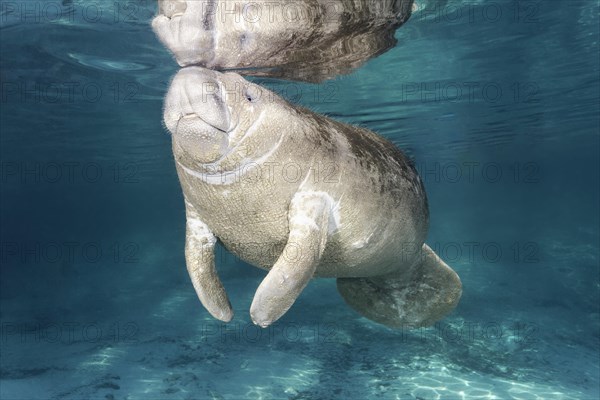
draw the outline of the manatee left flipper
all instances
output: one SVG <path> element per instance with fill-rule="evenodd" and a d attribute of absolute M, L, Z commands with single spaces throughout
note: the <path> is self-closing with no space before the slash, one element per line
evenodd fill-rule
<path fill-rule="evenodd" d="M 251 317 L 254 323 L 264 328 L 280 318 L 292 305 L 313 276 L 326 244 L 328 232 L 328 225 L 331 207 L 330 197 L 324 192 L 305 191 L 297 193 L 291 201 L 288 218 L 289 222 L 289 235 L 287 243 L 282 253 L 257 290 L 250 309 Z"/>
<path fill-rule="evenodd" d="M 195 290 L 204 307 L 208 310 L 210 314 L 221 321 L 228 322 L 233 318 L 233 311 L 230 302 L 223 286 L 216 272 L 214 260 L 214 247 L 216 243 L 216 238 L 205 223 L 201 219 L 194 207 L 186 199 L 186 232 L 185 255 L 187 268 Z"/>

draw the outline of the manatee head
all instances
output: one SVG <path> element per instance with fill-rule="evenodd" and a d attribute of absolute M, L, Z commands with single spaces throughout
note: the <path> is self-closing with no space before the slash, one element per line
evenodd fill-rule
<path fill-rule="evenodd" d="M 291 4 L 276 2 L 236 2 L 225 0 L 202 1 L 196 0 L 159 0 L 158 14 L 152 22 L 153 29 L 161 41 L 174 55 L 180 66 L 198 65 L 210 68 L 223 69 L 257 67 L 274 67 L 282 62 L 281 58 L 286 49 L 306 47 L 305 43 L 312 35 L 316 26 L 322 23 L 323 16 L 303 3 Z"/>
<path fill-rule="evenodd" d="M 187 67 L 179 71 L 173 79 L 165 99 L 163 120 L 173 139 L 173 150 L 177 161 L 183 166 L 196 171 L 206 171 L 208 167 L 214 167 L 220 164 L 226 169 L 244 162 L 256 160 L 268 153 L 283 133 L 289 120 L 286 115 L 293 112 L 284 100 L 267 90 L 246 80 L 236 73 L 222 73 L 198 67 Z"/>

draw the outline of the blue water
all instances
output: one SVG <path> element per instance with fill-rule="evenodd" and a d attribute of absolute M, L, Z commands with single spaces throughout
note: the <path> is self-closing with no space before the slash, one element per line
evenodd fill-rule
<path fill-rule="evenodd" d="M 248 312 L 254 291 L 265 274 L 220 249 L 217 254 L 219 270 L 235 310 L 234 320 L 227 326 L 211 318 L 198 301 L 186 272 L 183 251 L 185 228 L 184 205 L 171 154 L 170 139 L 162 125 L 162 98 L 177 67 L 148 25 L 156 10 L 154 1 L 5 1 L 0 8 L 1 154 L 0 399 L 20 399 L 596 399 L 600 392 L 599 159 L 599 112 L 598 3 L 594 1 L 426 1 L 397 32 L 398 46 L 351 73 L 316 85 L 256 79 L 294 101 L 332 117 L 380 132 L 414 158 L 425 182 L 431 211 L 430 245 L 460 274 L 465 291 L 457 310 L 432 328 L 399 332 L 365 320 L 345 305 L 330 279 L 312 281 L 289 312 L 271 328 L 262 331 L 252 325 Z"/>

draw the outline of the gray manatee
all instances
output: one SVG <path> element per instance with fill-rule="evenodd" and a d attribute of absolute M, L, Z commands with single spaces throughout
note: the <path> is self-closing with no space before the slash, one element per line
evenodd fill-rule
<path fill-rule="evenodd" d="M 222 73 L 197 67 L 186 67 L 175 75 L 165 100 L 164 122 L 171 135 L 175 163 L 184 196 L 187 222 L 185 252 L 187 267 L 196 292 L 206 309 L 217 319 L 230 321 L 234 313 L 215 268 L 214 247 L 218 238 L 226 248 L 250 264 L 269 271 L 257 290 L 250 311 L 254 323 L 264 328 L 285 314 L 312 277 L 336 277 L 339 291 L 347 303 L 365 317 L 391 327 L 417 327 L 430 325 L 454 309 L 461 295 L 461 283 L 458 276 L 424 242 L 428 228 L 428 206 L 423 184 L 410 160 L 390 142 L 368 130 L 338 122 L 289 103 L 275 94 L 232 73 Z"/>
<path fill-rule="evenodd" d="M 180 66 L 198 65 L 213 69 L 239 69 L 239 73 L 308 81 L 320 81 L 352 70 L 367 60 L 388 50 L 396 44 L 395 30 L 409 18 L 414 0 L 300 0 L 277 2 L 270 0 L 244 1 L 216 0 L 159 0 L 159 11 L 152 24 L 157 36 L 174 55 Z"/>

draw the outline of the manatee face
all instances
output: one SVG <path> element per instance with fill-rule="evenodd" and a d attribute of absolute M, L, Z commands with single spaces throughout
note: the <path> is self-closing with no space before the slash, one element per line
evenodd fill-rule
<path fill-rule="evenodd" d="M 218 163 L 223 158 L 234 152 L 242 157 L 252 157 L 251 151 L 257 146 L 241 145 L 252 141 L 253 137 L 259 134 L 261 125 L 277 114 L 284 101 L 273 95 L 268 97 L 264 94 L 271 93 L 233 73 L 224 74 L 198 67 L 189 67 L 181 70 L 174 77 L 165 100 L 164 121 L 167 128 L 173 137 L 174 151 L 178 162 L 196 171 L 202 169 L 203 165 Z"/>
<path fill-rule="evenodd" d="M 159 14 L 152 22 L 153 28 L 160 39 L 173 53 L 180 66 L 201 65 L 210 68 L 237 68 L 263 66 L 270 58 L 297 41 L 304 32 L 310 32 L 316 16 L 305 10 L 284 8 L 280 2 L 248 2 L 181 0 L 159 0 Z"/>

